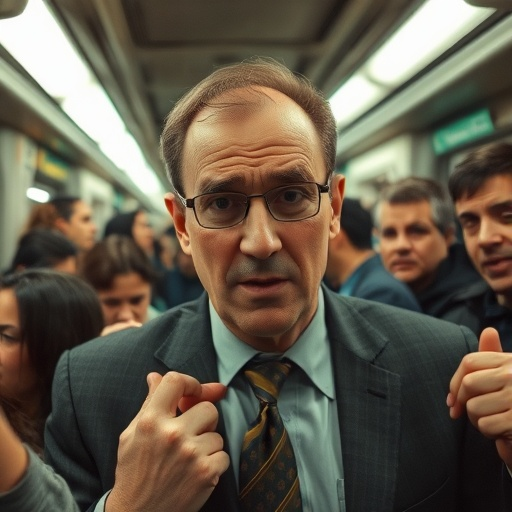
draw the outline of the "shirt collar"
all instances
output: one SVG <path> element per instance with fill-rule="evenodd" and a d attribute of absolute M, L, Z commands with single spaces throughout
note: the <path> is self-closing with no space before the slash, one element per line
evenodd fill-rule
<path fill-rule="evenodd" d="M 301 368 L 318 389 L 331 399 L 335 398 L 334 382 L 330 349 L 325 320 L 325 310 L 323 293 L 319 289 L 318 298 L 318 307 L 312 320 L 306 329 L 292 346 L 282 355 L 288 358 Z M 217 354 L 219 378 L 221 383 L 228 385 L 246 363 L 255 356 L 261 353 L 237 338 L 224 324 L 210 301 L 209 304 L 213 343 Z"/>

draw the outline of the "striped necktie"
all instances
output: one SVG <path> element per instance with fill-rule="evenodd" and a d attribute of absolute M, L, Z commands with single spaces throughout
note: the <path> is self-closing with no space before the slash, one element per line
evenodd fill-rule
<path fill-rule="evenodd" d="M 251 363 L 244 369 L 244 373 L 260 403 L 260 408 L 258 416 L 245 435 L 240 456 L 239 486 L 240 492 L 239 496 L 242 510 L 249 512 L 290 511 L 301 511 L 302 507 L 296 463 L 292 446 L 277 407 L 277 399 L 281 388 L 291 369 L 291 363 L 273 360 L 261 363 Z"/>

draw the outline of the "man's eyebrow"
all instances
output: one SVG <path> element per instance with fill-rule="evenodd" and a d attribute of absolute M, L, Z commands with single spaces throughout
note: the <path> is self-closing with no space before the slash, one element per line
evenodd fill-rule
<path fill-rule="evenodd" d="M 273 172 L 269 174 L 268 181 L 278 184 L 284 184 L 308 181 L 314 181 L 314 177 L 312 173 L 301 167 L 295 167 L 291 169 Z M 247 181 L 245 175 L 238 175 L 236 176 L 228 177 L 209 181 L 205 187 L 200 186 L 201 194 L 208 193 L 224 192 L 242 187 Z"/>

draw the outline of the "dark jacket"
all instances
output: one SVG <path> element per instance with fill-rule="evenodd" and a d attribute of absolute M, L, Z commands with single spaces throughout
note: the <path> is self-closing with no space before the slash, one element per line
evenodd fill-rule
<path fill-rule="evenodd" d="M 384 268 L 379 254 L 375 254 L 359 266 L 356 270 L 357 274 L 357 278 L 353 286 L 350 296 L 372 300 L 407 309 L 414 311 L 421 312 L 421 308 L 414 295 L 407 285 L 397 279 Z"/>
<path fill-rule="evenodd" d="M 481 320 L 482 316 L 481 305 L 485 294 L 490 288 L 473 266 L 462 244 L 456 243 L 450 247 L 449 253 L 439 266 L 435 281 L 426 289 L 415 295 L 425 314 L 469 327 L 476 335 L 480 334 L 482 326 Z"/>

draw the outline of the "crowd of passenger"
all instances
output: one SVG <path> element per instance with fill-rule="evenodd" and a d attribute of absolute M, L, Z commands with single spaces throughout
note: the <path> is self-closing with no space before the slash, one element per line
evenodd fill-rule
<path fill-rule="evenodd" d="M 183 238 L 183 225 L 168 228 L 157 237 L 144 208 L 119 213 L 107 222 L 101 236 L 90 207 L 79 197 L 58 197 L 34 208 L 20 237 L 11 263 L 0 278 L 0 509 L 8 511 L 11 503 L 23 510 L 33 510 L 38 495 L 27 493 L 21 501 L 10 501 L 12 491 L 28 485 L 25 474 L 28 466 L 48 471 L 43 484 L 55 489 L 62 510 L 79 510 L 63 479 L 44 463 L 44 425 L 51 411 L 51 387 L 59 358 L 70 349 L 102 337 L 102 344 L 117 343 L 125 336 L 135 338 L 132 330 L 157 320 L 173 308 L 202 297 L 206 288 L 212 294 L 210 274 L 203 270 L 201 280 L 195 267 L 208 268 L 204 260 L 194 261 L 188 240 Z M 364 198 L 344 198 L 339 223 L 326 248 L 326 268 L 315 271 L 323 275 L 323 287 L 343 296 L 378 302 L 468 327 L 478 337 L 487 326 L 497 329 L 504 352 L 512 351 L 512 145 L 497 142 L 472 152 L 454 170 L 447 184 L 420 177 L 406 177 L 383 188 L 375 205 L 364 206 Z M 255 248 L 255 258 L 265 259 L 266 247 Z M 268 196 L 264 200 L 275 219 L 274 204 Z M 214 317 L 214 326 L 219 329 L 220 317 Z M 199 224 L 203 221 L 193 210 Z M 181 244 L 176 229 L 182 233 Z"/>

